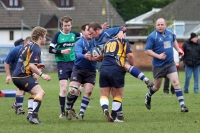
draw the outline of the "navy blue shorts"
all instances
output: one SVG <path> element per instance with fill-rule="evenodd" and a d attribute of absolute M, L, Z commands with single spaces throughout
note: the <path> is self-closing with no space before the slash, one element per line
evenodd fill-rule
<path fill-rule="evenodd" d="M 100 72 L 100 76 L 99 80 L 100 88 L 109 87 L 120 88 L 124 87 L 125 73 L 126 73 L 123 69 L 122 67 L 110 66 L 103 66 L 102 68 L 101 66 Z"/>
<path fill-rule="evenodd" d="M 75 66 L 74 65 L 72 74 L 70 80 L 70 81 L 74 81 L 78 82 L 82 84 L 86 83 L 90 83 L 94 85 L 95 85 L 96 71 L 96 69 L 91 70 L 82 68 Z"/>
<path fill-rule="evenodd" d="M 75 62 L 58 62 L 57 65 L 58 72 L 58 76 L 59 80 L 63 80 L 63 79 L 67 80 L 70 79 L 73 67 L 74 63 Z"/>
<path fill-rule="evenodd" d="M 28 77 L 23 78 L 25 77 L 16 78 L 12 78 L 12 80 L 16 87 L 19 88 L 19 89 L 27 92 L 31 90 L 34 86 L 38 85 L 38 84 L 32 76 Z"/>

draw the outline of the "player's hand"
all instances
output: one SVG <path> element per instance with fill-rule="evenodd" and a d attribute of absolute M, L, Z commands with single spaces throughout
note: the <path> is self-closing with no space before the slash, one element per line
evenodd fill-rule
<path fill-rule="evenodd" d="M 61 51 L 62 54 L 69 54 L 71 50 L 69 47 L 68 49 L 62 50 Z"/>
<path fill-rule="evenodd" d="M 11 76 L 10 75 L 6 77 L 6 84 L 9 84 L 11 79 Z"/>
<path fill-rule="evenodd" d="M 183 51 L 179 49 L 178 53 L 179 55 L 180 56 L 184 56 L 184 52 Z"/>
<path fill-rule="evenodd" d="M 96 61 L 101 62 L 103 58 L 103 56 L 99 55 L 101 56 L 94 56 L 92 57 L 92 61 Z"/>
<path fill-rule="evenodd" d="M 166 55 L 164 51 L 163 53 L 159 54 L 159 59 L 164 60 L 166 57 Z"/>
<path fill-rule="evenodd" d="M 38 75 L 34 73 L 33 72 L 32 77 L 35 79 L 33 80 L 37 80 L 39 77 L 39 75 Z"/>
<path fill-rule="evenodd" d="M 125 38 L 123 31 L 121 31 L 114 37 L 122 39 Z"/>
<path fill-rule="evenodd" d="M 102 29 L 108 29 L 109 27 L 108 22 L 104 22 L 102 25 Z"/>
<path fill-rule="evenodd" d="M 45 68 L 45 64 L 43 63 L 39 63 L 41 64 L 37 64 L 38 69 L 44 69 Z"/>
<path fill-rule="evenodd" d="M 47 81 L 50 81 L 51 79 L 52 78 L 48 75 L 44 74 L 43 73 L 41 77 L 43 77 L 41 78 Z"/>
<path fill-rule="evenodd" d="M 84 58 L 88 59 L 86 60 L 91 60 L 92 58 L 92 56 L 90 52 L 88 51 L 85 55 L 84 53 Z"/>

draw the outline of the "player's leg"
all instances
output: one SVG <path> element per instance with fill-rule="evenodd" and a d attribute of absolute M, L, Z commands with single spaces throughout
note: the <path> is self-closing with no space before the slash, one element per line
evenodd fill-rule
<path fill-rule="evenodd" d="M 66 106 L 66 116 L 67 120 L 71 120 L 73 115 L 74 118 L 75 116 L 76 118 L 76 116 L 75 112 L 72 108 L 75 102 L 74 102 L 77 98 L 76 92 L 78 92 L 78 89 L 81 83 L 75 81 L 71 81 L 69 86 L 69 90 L 67 95 Z"/>
<path fill-rule="evenodd" d="M 29 118 L 32 116 L 33 110 L 33 103 L 35 96 L 36 95 L 30 95 L 30 97 L 28 99 L 28 112 L 27 117 L 26 117 L 29 122 Z"/>
<path fill-rule="evenodd" d="M 114 121 L 112 117 L 111 118 L 110 114 L 108 110 L 109 104 L 109 99 L 111 88 L 109 87 L 104 87 L 100 88 L 100 104 L 102 108 L 104 114 L 108 122 L 113 122 Z"/>
<path fill-rule="evenodd" d="M 112 88 L 113 99 L 112 106 L 112 111 L 111 115 L 115 122 L 124 122 L 124 117 L 122 111 L 122 100 L 123 92 L 124 88 L 122 87 L 120 88 Z"/>
<path fill-rule="evenodd" d="M 33 111 L 32 115 L 29 119 L 30 123 L 35 124 L 41 124 L 41 123 L 39 119 L 38 114 L 41 104 L 43 98 L 45 94 L 44 90 L 42 89 L 40 85 L 36 84 L 38 85 L 36 85 L 28 92 L 32 95 L 35 95 L 35 97 L 33 101 Z"/>
<path fill-rule="evenodd" d="M 154 86 L 153 87 L 149 89 L 148 93 L 145 95 L 145 102 L 146 108 L 150 110 L 151 108 L 151 98 L 154 93 L 158 90 L 159 90 L 160 87 L 162 83 L 162 78 L 157 78 L 159 79 L 154 79 Z"/>
<path fill-rule="evenodd" d="M 96 74 L 96 70 L 94 69 L 95 70 L 82 69 L 84 70 L 79 70 L 82 75 L 83 76 L 77 76 L 82 78 L 82 82 L 84 85 L 84 96 L 82 98 L 80 109 L 78 117 L 78 120 L 82 120 L 84 116 L 84 113 L 86 109 L 89 104 L 91 95 L 95 84 Z"/>
<path fill-rule="evenodd" d="M 148 89 L 150 90 L 148 92 L 145 96 L 145 104 L 146 108 L 150 110 L 151 108 L 151 98 L 154 93 L 159 90 L 160 87 L 162 83 L 162 77 L 165 77 L 167 72 L 166 69 L 167 66 L 163 66 L 161 67 L 153 67 L 153 72 L 154 82 L 154 86 Z"/>
<path fill-rule="evenodd" d="M 178 79 L 178 75 L 177 72 L 172 72 L 174 73 L 171 73 L 167 75 L 171 82 L 175 90 L 175 93 L 177 97 L 181 108 L 181 112 L 188 112 L 189 111 L 187 107 L 185 106 L 184 99 L 181 87 Z"/>
<path fill-rule="evenodd" d="M 88 104 L 89 106 L 90 98 L 90 97 L 92 93 L 94 86 L 93 84 L 89 83 L 85 83 L 84 86 L 84 96 L 82 97 L 80 109 L 77 119 L 78 117 L 78 120 L 83 120 L 85 109 L 86 111 Z"/>
<path fill-rule="evenodd" d="M 59 118 L 65 118 L 66 116 L 65 111 L 65 107 L 66 95 L 68 84 L 68 79 L 70 78 L 72 69 L 72 64 L 74 63 L 68 62 L 70 63 L 66 62 L 59 62 L 58 64 L 57 62 L 58 74 L 60 88 L 59 95 L 59 101 L 60 105 L 61 113 L 59 116 Z"/>
<path fill-rule="evenodd" d="M 24 98 L 24 96 L 25 92 L 23 90 L 17 89 L 16 94 L 16 98 L 15 96 L 16 99 L 15 106 L 16 104 L 15 108 L 16 106 L 15 112 L 17 115 L 22 114 L 26 113 L 25 112 L 23 108 L 22 109 Z M 13 104 L 13 109 L 14 107 L 14 102 Z"/>
<path fill-rule="evenodd" d="M 153 82 L 150 81 L 137 67 L 133 66 L 131 66 L 127 61 L 124 66 L 124 70 L 128 72 L 133 76 L 136 78 L 137 78 L 143 81 L 144 83 L 145 81 L 145 85 L 146 84 L 148 88 L 153 87 Z"/>

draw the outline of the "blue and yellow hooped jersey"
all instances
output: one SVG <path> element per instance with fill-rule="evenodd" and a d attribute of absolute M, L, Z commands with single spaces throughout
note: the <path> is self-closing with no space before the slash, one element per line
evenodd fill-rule
<path fill-rule="evenodd" d="M 112 39 L 107 42 L 104 46 L 104 50 L 103 54 L 104 58 L 103 56 L 102 66 L 107 66 L 114 65 L 122 67 L 124 67 L 125 62 L 126 58 L 126 56 L 128 53 L 132 53 L 132 51 L 130 45 L 128 41 L 124 39 L 114 38 L 116 39 Z"/>
<path fill-rule="evenodd" d="M 26 77 L 32 75 L 32 72 L 29 66 L 29 63 L 33 63 L 36 64 L 40 63 L 40 60 L 41 52 L 40 48 L 38 44 L 34 42 L 31 42 L 25 46 L 22 51 L 19 58 L 15 69 L 13 73 L 12 77 Z"/>

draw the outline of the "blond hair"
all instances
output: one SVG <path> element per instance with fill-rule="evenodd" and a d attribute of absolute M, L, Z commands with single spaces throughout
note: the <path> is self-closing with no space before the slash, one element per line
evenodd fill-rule
<path fill-rule="evenodd" d="M 47 34 L 47 30 L 45 28 L 37 26 L 38 27 L 36 27 L 32 30 L 31 39 L 31 40 L 36 42 L 36 40 L 37 42 L 40 36 L 43 37 Z"/>

